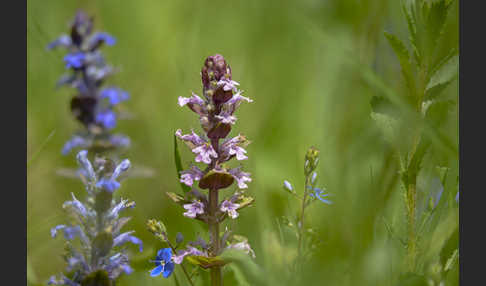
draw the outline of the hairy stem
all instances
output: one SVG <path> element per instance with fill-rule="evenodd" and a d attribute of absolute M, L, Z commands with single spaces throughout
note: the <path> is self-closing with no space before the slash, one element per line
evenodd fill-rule
<path fill-rule="evenodd" d="M 209 225 L 209 229 L 211 237 L 211 244 L 212 242 L 210 256 L 214 257 L 215 256 L 219 255 L 220 251 L 219 223 L 217 216 L 218 204 L 218 190 L 214 189 L 209 189 L 209 212 L 210 218 L 208 222 Z M 222 274 L 220 266 L 213 266 L 210 271 L 211 275 L 211 285 L 215 286 L 219 286 L 223 285 L 222 282 Z"/>

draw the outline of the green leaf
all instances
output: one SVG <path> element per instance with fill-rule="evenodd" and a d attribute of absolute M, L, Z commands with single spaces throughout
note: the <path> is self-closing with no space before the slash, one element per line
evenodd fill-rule
<path fill-rule="evenodd" d="M 177 174 L 177 176 L 180 180 L 181 175 L 180 172 L 183 171 L 183 170 L 180 153 L 179 152 L 176 135 L 174 135 L 174 155 L 176 168 Z M 191 189 L 190 187 L 181 182 L 180 181 L 180 185 L 184 193 L 185 192 L 189 192 Z"/>
<path fill-rule="evenodd" d="M 409 40 L 412 46 L 413 53 L 416 61 L 420 66 L 421 58 L 420 60 L 420 55 L 417 48 L 417 31 L 415 15 L 412 13 L 412 9 L 414 9 L 413 1 L 409 4 L 408 5 L 406 0 L 402 4 L 402 11 L 406 18 L 409 32 Z"/>
<path fill-rule="evenodd" d="M 426 6 L 424 7 L 426 12 L 426 27 L 428 38 L 432 47 L 436 47 L 438 40 L 442 34 L 443 30 L 447 17 L 448 10 L 451 4 L 443 0 L 441 1 L 433 1 L 427 2 Z"/>
<path fill-rule="evenodd" d="M 221 256 L 225 261 L 232 262 L 232 266 L 236 267 L 242 271 L 245 276 L 247 281 L 252 285 L 266 285 L 264 279 L 265 275 L 261 267 L 256 264 L 253 258 L 252 258 L 241 250 L 233 249 L 227 249 Z"/>
<path fill-rule="evenodd" d="M 402 41 L 394 35 L 384 31 L 384 34 L 394 51 L 399 60 L 403 75 L 407 84 L 407 86 L 412 93 L 415 92 L 415 86 L 414 79 L 412 71 L 410 59 L 410 55 L 408 50 Z"/>
<path fill-rule="evenodd" d="M 391 144 L 395 143 L 398 137 L 399 128 L 399 122 L 397 119 L 393 118 L 390 116 L 385 114 L 372 112 L 371 115 L 372 118 L 376 123 L 383 133 L 385 141 L 386 141 Z"/>
<path fill-rule="evenodd" d="M 435 69 L 435 71 L 432 75 L 426 87 L 426 91 L 430 90 L 430 89 L 439 85 L 443 85 L 447 84 L 453 80 L 456 76 L 458 72 L 458 68 L 459 58 L 457 54 L 452 56 L 448 55 L 444 60 L 439 63 Z"/>
<path fill-rule="evenodd" d="M 193 256 L 189 256 L 185 258 L 191 263 L 195 265 L 197 265 L 205 269 L 207 269 L 216 266 L 222 266 L 230 262 L 218 256 L 214 257 L 199 256 L 195 255 Z"/>

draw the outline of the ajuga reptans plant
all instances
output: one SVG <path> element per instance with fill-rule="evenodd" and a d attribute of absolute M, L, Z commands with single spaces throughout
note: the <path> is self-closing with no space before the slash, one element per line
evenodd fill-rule
<path fill-rule="evenodd" d="M 57 237 L 61 232 L 66 242 L 64 258 L 67 264 L 65 272 L 57 277 L 52 275 L 48 285 L 61 285 L 78 286 L 93 285 L 102 286 L 115 285 L 115 281 L 123 273 L 129 274 L 133 271 L 129 264 L 129 258 L 124 244 L 128 242 L 138 245 L 141 252 L 143 245 L 141 240 L 132 235 L 134 231 L 121 232 L 122 227 L 129 221 L 130 217 L 120 217 L 121 212 L 128 208 L 134 208 L 135 202 L 124 199 L 115 200 L 112 195 L 120 186 L 120 180 L 123 175 L 130 167 L 130 161 L 126 159 L 117 164 L 109 159 L 97 157 L 92 164 L 88 159 L 86 150 L 82 150 L 77 155 L 77 160 L 82 170 L 82 180 L 86 187 L 87 195 L 85 202 L 79 201 L 72 193 L 72 200 L 64 202 L 63 207 L 67 213 L 70 220 L 66 223 L 52 228 L 51 233 L 52 237 Z"/>
<path fill-rule="evenodd" d="M 450 219 L 451 225 L 443 229 L 457 229 L 457 203 L 453 200 L 458 197 L 458 174 L 453 162 L 437 162 L 432 155 L 427 157 L 427 153 L 436 153 L 441 149 L 435 148 L 446 139 L 441 128 L 457 104 L 457 98 L 445 95 L 457 94 L 444 92 L 456 78 L 458 69 L 458 47 L 451 47 L 449 43 L 440 40 L 451 31 L 446 31 L 446 20 L 453 1 L 445 0 L 436 1 L 414 0 L 403 2 L 402 10 L 408 25 L 409 43 L 402 42 L 397 36 L 390 33 L 384 33 L 399 61 L 405 89 L 402 93 L 395 96 L 374 96 L 371 102 L 373 111 L 371 115 L 383 132 L 385 138 L 399 159 L 401 184 L 405 204 L 407 232 L 404 242 L 407 253 L 405 263 L 409 272 L 430 274 L 434 277 L 428 285 L 442 285 L 446 276 L 457 258 L 458 246 L 453 234 L 442 235 L 440 239 L 424 239 L 430 235 L 423 231 L 439 229 L 440 223 L 449 223 L 438 219 L 441 213 L 446 213 L 452 217 L 456 215 L 456 220 Z M 438 193 L 432 196 L 431 203 L 425 208 L 420 209 L 418 180 L 423 163 L 434 164 L 443 187 Z M 446 143 L 448 151 L 457 153 L 457 147 L 451 142 Z M 444 244 L 447 239 L 450 248 L 436 247 Z M 444 262 L 444 257 L 451 258 L 452 264 Z M 422 195 L 426 199 L 431 197 Z"/>
<path fill-rule="evenodd" d="M 116 41 L 114 37 L 104 32 L 93 32 L 93 18 L 89 17 L 82 11 L 78 11 L 70 26 L 69 35 L 64 34 L 48 45 L 48 49 L 63 47 L 68 51 L 64 58 L 65 67 L 69 72 L 58 81 L 57 87 L 67 85 L 75 89 L 76 94 L 71 98 L 70 107 L 73 116 L 82 124 L 83 129 L 75 133 L 65 144 L 62 150 L 62 154 L 68 154 L 72 149 L 81 148 L 98 153 L 103 151 L 128 147 L 131 141 L 127 136 L 119 134 L 112 134 L 111 130 L 115 128 L 119 115 L 116 111 L 116 106 L 129 98 L 129 93 L 116 86 L 103 86 L 107 78 L 115 72 L 114 68 L 106 63 L 103 55 L 100 49 L 105 45 L 112 46 Z"/>
<path fill-rule="evenodd" d="M 189 242 L 185 249 L 176 251 L 173 247 L 160 250 L 156 259 L 156 266 L 152 272 L 152 276 L 157 276 L 162 272 L 164 277 L 168 277 L 174 268 L 174 264 L 181 264 L 185 256 L 190 262 L 206 269 L 210 269 L 212 285 L 222 285 L 222 274 L 221 269 L 226 262 L 219 256 L 227 249 L 239 249 L 254 257 L 255 255 L 245 237 L 233 234 L 227 227 L 222 233 L 220 225 L 227 219 L 237 219 L 241 209 L 251 204 L 254 200 L 245 194 L 244 190 L 248 188 L 247 182 L 251 182 L 250 173 L 243 171 L 241 166 L 229 167 L 230 160 L 240 161 L 248 159 L 245 148 L 249 142 L 242 134 L 227 138 L 236 121 L 235 111 L 243 101 L 252 102 L 249 98 L 242 96 L 242 91 L 238 89 L 239 84 L 232 80 L 232 73 L 230 67 L 222 55 L 217 54 L 206 58 L 201 73 L 203 88 L 202 97 L 192 93 L 191 98 L 179 97 L 178 102 L 180 106 L 186 106 L 199 116 L 203 134 L 199 135 L 192 129 L 189 134 L 184 134 L 180 129 L 175 132 L 175 136 L 182 141 L 191 149 L 195 156 L 195 163 L 185 170 L 180 170 L 179 178 L 184 191 L 183 195 L 168 192 L 169 197 L 183 208 L 185 217 L 202 221 L 207 225 L 209 232 L 209 242 L 200 237 L 194 242 Z M 148 225 L 150 230 L 156 234 L 162 240 L 169 243 L 164 228 L 160 227 L 161 223 L 151 219 Z M 232 186 L 235 181 L 236 191 L 229 193 L 226 189 Z M 176 161 L 180 159 L 177 151 Z"/>
<path fill-rule="evenodd" d="M 297 239 L 297 256 L 294 262 L 291 266 L 291 271 L 300 271 L 308 255 L 312 252 L 312 248 L 316 246 L 318 241 L 316 238 L 314 230 L 310 227 L 306 227 L 305 220 L 305 212 L 307 208 L 317 201 L 327 204 L 332 204 L 332 202 L 328 199 L 329 193 L 325 193 L 326 189 L 317 187 L 317 175 L 316 170 L 319 160 L 319 150 L 314 147 L 310 147 L 306 153 L 304 167 L 304 174 L 305 178 L 303 194 L 298 194 L 293 185 L 289 181 L 285 180 L 283 185 L 284 189 L 294 196 L 295 198 L 299 200 L 299 210 L 296 218 L 294 219 L 284 218 L 284 224 L 292 229 L 296 235 Z"/>

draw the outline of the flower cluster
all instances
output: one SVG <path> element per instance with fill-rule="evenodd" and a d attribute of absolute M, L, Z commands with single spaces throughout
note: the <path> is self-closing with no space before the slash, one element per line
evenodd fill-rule
<path fill-rule="evenodd" d="M 116 135 L 109 133 L 116 125 L 118 116 L 114 109 L 118 104 L 129 99 L 129 93 L 115 86 L 109 86 L 103 87 L 106 78 L 115 72 L 114 68 L 106 63 L 100 48 L 104 45 L 113 46 L 116 41 L 114 37 L 104 32 L 93 32 L 93 20 L 81 11 L 78 11 L 70 26 L 70 34 L 62 35 L 48 45 L 48 50 L 60 47 L 66 48 L 68 52 L 64 57 L 65 68 L 70 71 L 59 80 L 57 86 L 69 85 L 76 90 L 76 95 L 71 99 L 70 108 L 73 115 L 85 128 L 75 134 L 66 142 L 62 150 L 62 154 L 67 154 L 73 149 L 77 148 L 101 150 L 129 147 L 130 139 L 124 135 Z"/>
<path fill-rule="evenodd" d="M 180 264 L 185 256 L 203 256 L 207 258 L 214 258 L 220 255 L 224 249 L 232 248 L 241 249 L 254 256 L 254 254 L 246 240 L 235 243 L 228 230 L 221 238 L 218 225 L 227 218 L 236 219 L 239 215 L 239 211 L 253 202 L 253 198 L 244 195 L 244 189 L 248 188 L 247 183 L 252 181 L 250 173 L 243 171 L 241 165 L 231 168 L 226 164 L 234 158 L 239 161 L 248 159 L 245 148 L 249 143 L 245 136 L 239 134 L 231 138 L 227 138 L 231 131 L 237 119 L 234 114 L 236 110 L 242 102 L 253 102 L 249 98 L 242 96 L 243 91 L 238 89 L 239 84 L 232 80 L 232 71 L 223 56 L 217 54 L 206 59 L 201 72 L 203 88 L 202 97 L 194 93 L 189 97 L 179 97 L 178 102 L 181 107 L 186 106 L 198 115 L 204 132 L 201 136 L 193 130 L 186 135 L 179 129 L 175 132 L 175 136 L 184 142 L 195 155 L 194 163 L 186 170 L 180 170 L 180 182 L 190 187 L 190 191 L 181 196 L 172 193 L 168 194 L 173 200 L 185 209 L 184 216 L 204 221 L 208 226 L 210 234 L 210 240 L 207 244 L 201 237 L 197 242 L 190 242 L 186 250 L 180 250 L 171 257 L 175 264 Z M 238 189 L 234 194 L 219 199 L 219 191 L 230 187 L 235 181 Z M 200 190 L 208 190 L 207 195 Z"/>
<path fill-rule="evenodd" d="M 121 217 L 120 213 L 124 210 L 135 206 L 134 202 L 123 199 L 117 201 L 113 198 L 113 194 L 120 186 L 119 179 L 130 167 L 130 161 L 126 159 L 122 161 L 117 165 L 109 159 L 96 158 L 93 164 L 87 158 L 88 153 L 85 149 L 76 154 L 78 162 L 82 170 L 82 178 L 87 190 L 87 198 L 84 203 L 80 201 L 72 194 L 72 200 L 64 202 L 63 207 L 69 215 L 71 223 L 55 226 L 51 231 L 52 237 L 56 237 L 61 232 L 67 242 L 66 263 L 67 261 L 66 273 L 70 273 L 69 278 L 63 274 L 59 277 L 52 276 L 48 284 L 53 285 L 67 285 L 71 286 L 84 285 L 109 285 L 102 281 L 114 281 L 123 273 L 129 274 L 133 271 L 129 264 L 129 259 L 125 249 L 119 248 L 128 242 L 138 245 L 139 251 L 143 251 L 143 245 L 141 240 L 133 235 L 133 231 L 121 232 L 122 227 L 129 221 L 130 217 Z M 78 237 L 81 247 L 75 247 L 75 241 Z"/>
<path fill-rule="evenodd" d="M 333 204 L 327 197 L 331 195 L 325 192 L 325 188 L 316 187 L 317 183 L 317 175 L 316 170 L 319 160 L 319 150 L 311 146 L 306 153 L 304 166 L 305 182 L 305 187 L 302 195 L 299 195 L 289 181 L 284 180 L 283 185 L 284 189 L 298 199 L 299 199 L 301 204 L 299 213 L 295 223 L 285 217 L 286 224 L 290 227 L 297 227 L 296 232 L 298 240 L 298 255 L 300 259 L 304 254 L 305 238 L 304 234 L 308 233 L 313 234 L 314 233 L 312 229 L 306 229 L 304 222 L 306 209 L 315 201 L 318 200 L 327 204 Z M 311 239 L 310 244 L 314 243 Z"/>

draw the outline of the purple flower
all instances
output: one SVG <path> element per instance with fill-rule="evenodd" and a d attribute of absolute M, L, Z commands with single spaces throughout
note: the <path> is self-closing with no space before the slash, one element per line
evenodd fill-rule
<path fill-rule="evenodd" d="M 76 198 L 73 193 L 71 193 L 73 200 L 71 201 L 67 201 L 63 204 L 63 208 L 68 207 L 68 206 L 72 207 L 74 211 L 78 214 L 83 217 L 86 217 L 88 214 L 87 210 L 83 203 L 82 203 L 78 200 Z"/>
<path fill-rule="evenodd" d="M 250 103 L 254 101 L 253 100 L 249 98 L 245 97 L 240 94 L 243 92 L 239 91 L 237 93 L 233 95 L 233 97 L 226 102 L 227 105 L 232 106 L 233 106 L 233 110 L 237 107 L 238 107 L 241 101 L 244 100 Z"/>
<path fill-rule="evenodd" d="M 458 204 L 459 202 L 459 191 L 458 191 L 455 197 L 455 200 Z"/>
<path fill-rule="evenodd" d="M 119 88 L 113 87 L 109 87 L 111 88 L 106 88 L 102 90 L 101 89 L 100 96 L 101 98 L 105 98 L 109 99 L 110 104 L 113 105 L 119 104 L 121 102 L 129 99 L 129 93 Z"/>
<path fill-rule="evenodd" d="M 156 267 L 152 270 L 150 275 L 153 277 L 159 276 L 161 272 L 162 273 L 164 278 L 168 278 L 174 270 L 175 265 L 172 261 L 172 252 L 171 248 L 165 248 L 159 250 L 156 257 L 155 262 Z"/>
<path fill-rule="evenodd" d="M 191 147 L 193 153 L 197 154 L 195 161 L 198 162 L 203 162 L 207 164 L 211 164 L 211 157 L 216 158 L 218 157 L 218 155 L 210 143 L 204 140 L 200 137 L 192 130 L 190 135 L 182 135 L 182 130 L 178 129 L 175 134 L 179 138 L 184 141 L 189 142 L 194 147 Z"/>
<path fill-rule="evenodd" d="M 111 136 L 110 137 L 110 142 L 113 146 L 120 147 L 126 147 L 130 146 L 131 142 L 129 137 L 122 135 L 113 135 Z"/>
<path fill-rule="evenodd" d="M 195 159 L 196 162 L 203 162 L 207 164 L 210 164 L 212 160 L 211 161 L 211 157 L 216 158 L 218 157 L 218 155 L 215 151 L 210 143 L 205 143 L 193 149 L 192 150 L 193 153 L 197 154 L 197 155 Z"/>
<path fill-rule="evenodd" d="M 225 156 L 229 158 L 231 156 L 236 155 L 236 159 L 239 160 L 245 160 L 249 158 L 245 155 L 248 152 L 237 144 L 240 144 L 246 140 L 243 136 L 239 135 L 235 137 L 224 142 L 221 146 L 223 157 Z"/>
<path fill-rule="evenodd" d="M 181 264 L 185 256 L 205 256 L 205 254 L 201 251 L 196 248 L 191 246 L 187 246 L 187 249 L 178 251 L 177 255 L 174 255 L 173 258 L 174 263 L 179 264 Z"/>
<path fill-rule="evenodd" d="M 120 187 L 120 183 L 110 178 L 103 178 L 97 182 L 96 186 L 99 188 L 101 188 L 108 191 L 112 193 Z"/>
<path fill-rule="evenodd" d="M 66 64 L 66 68 L 80 68 L 83 66 L 85 58 L 86 58 L 85 54 L 81 52 L 74 52 L 76 53 L 71 53 L 67 54 L 64 58 L 64 60 Z"/>
<path fill-rule="evenodd" d="M 183 135 L 181 129 L 178 129 L 175 134 L 177 137 L 184 141 L 192 143 L 193 145 L 198 146 L 206 143 L 207 142 L 200 137 L 192 130 L 191 129 L 191 134 Z"/>
<path fill-rule="evenodd" d="M 225 78 L 218 81 L 217 85 L 219 86 L 223 86 L 223 90 L 226 91 L 232 90 L 232 91 L 236 92 L 237 90 L 237 86 L 239 86 L 239 83 L 230 79 Z"/>
<path fill-rule="evenodd" d="M 178 101 L 178 102 L 181 107 L 187 104 L 189 108 L 201 116 L 207 114 L 207 110 L 205 106 L 205 102 L 199 96 L 194 93 L 191 94 L 193 95 L 189 98 L 179 96 Z"/>
<path fill-rule="evenodd" d="M 233 219 L 237 218 L 239 214 L 238 213 L 236 210 L 240 207 L 240 205 L 236 203 L 232 203 L 231 201 L 225 200 L 221 203 L 220 210 L 223 212 L 227 212 L 229 217 L 230 216 Z"/>
<path fill-rule="evenodd" d="M 96 115 L 96 121 L 105 127 L 105 128 L 110 129 L 114 128 L 116 125 L 116 113 L 111 110 L 107 109 L 107 110 L 101 112 Z"/>
<path fill-rule="evenodd" d="M 131 242 L 131 243 L 139 245 L 139 251 L 142 252 L 143 250 L 143 245 L 142 241 L 138 238 L 134 236 L 130 235 L 135 231 L 131 231 L 120 234 L 116 237 L 113 242 L 113 246 L 119 246 L 127 242 Z"/>
<path fill-rule="evenodd" d="M 79 151 L 76 157 L 79 165 L 80 165 L 85 172 L 86 174 L 88 179 L 92 180 L 96 180 L 96 174 L 91 163 L 88 159 L 87 157 L 88 153 L 88 151 L 84 150 L 80 150 L 82 151 Z"/>
<path fill-rule="evenodd" d="M 62 152 L 63 155 L 67 155 L 72 149 L 80 147 L 85 148 L 89 147 L 90 143 L 89 141 L 84 138 L 80 136 L 75 135 L 68 141 L 67 141 L 63 147 Z"/>
<path fill-rule="evenodd" d="M 122 174 L 122 173 L 127 171 L 130 168 L 131 164 L 129 160 L 125 159 L 119 164 L 118 164 L 113 173 L 110 177 L 105 177 L 98 181 L 96 185 L 99 188 L 101 188 L 106 190 L 110 192 L 113 192 L 120 187 L 120 183 L 115 180 Z"/>
<path fill-rule="evenodd" d="M 199 214 L 203 214 L 204 212 L 204 205 L 202 202 L 198 201 L 193 201 L 193 203 L 188 204 L 184 204 L 183 206 L 187 211 L 188 212 L 184 212 L 183 215 L 190 218 L 194 218 Z"/>
<path fill-rule="evenodd" d="M 250 173 L 245 172 L 241 171 L 241 169 L 242 168 L 239 167 L 229 170 L 229 173 L 237 180 L 238 186 L 241 189 L 248 188 L 247 184 L 244 182 L 251 182 Z"/>
<path fill-rule="evenodd" d="M 192 166 L 192 168 L 188 170 L 184 171 L 181 172 L 181 176 L 180 181 L 188 186 L 192 186 L 194 181 L 198 181 L 202 178 L 204 174 L 198 167 L 194 166 Z"/>
<path fill-rule="evenodd" d="M 84 238 L 84 234 L 80 226 L 75 226 L 71 227 L 64 225 L 59 225 L 51 229 L 51 235 L 53 238 L 56 237 L 57 233 L 59 230 L 63 230 L 64 238 L 68 240 L 72 240 L 77 236 L 81 237 L 82 239 Z"/>
<path fill-rule="evenodd" d="M 90 46 L 93 47 L 99 45 L 100 43 L 104 43 L 110 46 L 114 45 L 116 43 L 116 39 L 112 36 L 107 33 L 103 32 L 98 32 L 94 34 L 90 40 Z"/>
<path fill-rule="evenodd" d="M 230 112 L 226 110 L 222 110 L 220 114 L 215 116 L 215 118 L 220 119 L 222 123 L 227 124 L 232 124 L 232 125 L 236 123 L 237 118 L 230 113 Z"/>
<path fill-rule="evenodd" d="M 61 46 L 68 47 L 72 45 L 71 38 L 67 35 L 61 35 L 61 36 L 52 42 L 48 44 L 47 49 L 51 50 L 52 49 L 56 48 L 57 46 Z"/>

